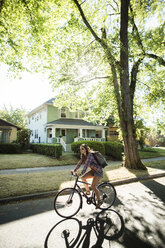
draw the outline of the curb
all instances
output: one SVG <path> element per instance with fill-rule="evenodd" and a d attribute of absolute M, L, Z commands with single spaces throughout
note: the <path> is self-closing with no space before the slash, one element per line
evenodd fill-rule
<path fill-rule="evenodd" d="M 19 196 L 13 197 L 4 198 L 0 199 L 0 204 L 4 204 L 13 203 L 26 200 L 30 200 L 43 198 L 48 197 L 55 196 L 57 194 L 58 190 L 53 191 L 41 193 L 33 194 Z M 143 180 L 153 179 L 156 178 L 163 177 L 165 176 L 165 172 L 161 173 L 151 175 L 147 175 L 141 176 L 134 178 L 120 180 L 116 181 L 111 181 L 112 185 L 117 186 L 121 185 L 135 182 Z"/>

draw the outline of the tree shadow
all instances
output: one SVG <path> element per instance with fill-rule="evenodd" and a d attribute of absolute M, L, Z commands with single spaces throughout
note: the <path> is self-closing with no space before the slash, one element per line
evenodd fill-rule
<path fill-rule="evenodd" d="M 165 203 L 165 187 L 164 185 L 159 183 L 153 179 L 151 178 L 149 178 L 147 177 L 151 175 L 149 173 L 147 169 L 145 172 L 140 170 L 141 171 L 137 170 L 134 170 L 130 169 L 132 170 L 127 169 L 136 176 L 140 182 L 141 183 L 151 190 L 152 192 L 149 193 L 154 194 Z M 143 173 L 143 175 L 139 176 L 139 173 L 140 175 L 142 171 Z"/>
<path fill-rule="evenodd" d="M 126 194 L 119 197 L 119 204 L 114 205 L 115 210 L 119 212 L 123 217 L 125 221 L 125 230 L 123 235 L 118 241 L 123 247 L 128 248 L 162 248 L 164 247 L 165 240 L 164 229 L 165 223 L 164 214 L 165 210 L 164 205 L 164 197 L 163 193 L 165 189 L 164 186 L 152 180 L 153 181 L 148 181 L 142 182 L 144 188 L 140 195 L 138 192 L 137 184 L 131 185 L 131 192 L 134 190 L 134 193 L 126 192 Z M 124 201 L 125 204 L 122 203 L 122 208 L 120 202 Z"/>
<path fill-rule="evenodd" d="M 49 211 L 54 210 L 53 205 L 54 198 L 42 198 L 44 199 L 31 200 L 20 202 L 21 201 L 17 202 L 3 205 L 0 206 L 0 224 L 2 224 L 10 222 L 17 220 L 35 215 Z"/>

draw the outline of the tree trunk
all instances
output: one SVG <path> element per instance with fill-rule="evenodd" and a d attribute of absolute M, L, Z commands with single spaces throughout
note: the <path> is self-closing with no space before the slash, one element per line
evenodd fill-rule
<path fill-rule="evenodd" d="M 142 163 L 139 156 L 137 146 L 135 129 L 133 117 L 133 109 L 132 105 L 133 103 L 131 97 L 131 93 L 129 83 L 129 78 L 128 55 L 128 14 L 129 0 L 121 0 L 121 9 L 120 32 L 120 76 L 121 98 L 121 104 L 119 113 L 120 119 L 120 123 L 123 135 L 124 145 L 124 150 L 125 154 L 124 165 L 125 167 L 135 169 L 146 169 L 146 168 Z"/>

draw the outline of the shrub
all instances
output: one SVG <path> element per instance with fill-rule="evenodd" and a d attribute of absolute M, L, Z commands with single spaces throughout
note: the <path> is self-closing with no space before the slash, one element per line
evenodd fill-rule
<path fill-rule="evenodd" d="M 54 156 L 52 157 L 59 158 L 62 154 L 62 146 L 58 144 L 31 144 L 31 148 L 33 151 L 33 152 L 49 156 Z"/>
<path fill-rule="evenodd" d="M 107 156 L 111 156 L 117 159 L 122 160 L 123 153 L 124 151 L 124 147 L 122 143 L 118 142 L 103 142 L 103 143 L 105 147 L 105 155 Z"/>
<path fill-rule="evenodd" d="M 0 154 L 17 154 L 22 153 L 22 150 L 20 145 L 19 144 L 11 143 L 3 143 L 1 144 L 0 145 Z"/>
<path fill-rule="evenodd" d="M 17 142 L 20 143 L 22 148 L 28 147 L 28 146 L 30 142 L 30 138 L 31 130 L 24 128 L 22 128 L 22 129 L 18 131 L 17 136 Z"/>
<path fill-rule="evenodd" d="M 83 141 L 85 140 L 81 141 L 74 142 L 71 144 L 71 148 L 74 153 L 80 154 L 80 146 L 83 144 L 85 144 L 89 146 L 92 150 L 101 152 L 104 156 L 105 154 L 105 149 L 103 143 L 98 141 Z"/>

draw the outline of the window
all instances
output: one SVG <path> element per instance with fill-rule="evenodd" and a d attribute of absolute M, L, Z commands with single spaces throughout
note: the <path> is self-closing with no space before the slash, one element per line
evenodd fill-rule
<path fill-rule="evenodd" d="M 79 118 L 78 117 L 78 112 L 75 112 L 75 119 Z"/>
<path fill-rule="evenodd" d="M 81 111 L 79 113 L 79 118 L 81 119 L 85 117 L 85 113 Z"/>
<path fill-rule="evenodd" d="M 38 138 L 38 130 L 35 130 L 35 138 Z"/>
<path fill-rule="evenodd" d="M 67 116 L 67 109 L 64 107 L 62 107 L 61 110 L 61 118 L 66 118 Z"/>
<path fill-rule="evenodd" d="M 65 129 L 61 129 L 61 134 L 62 136 L 66 136 L 66 130 Z"/>
<path fill-rule="evenodd" d="M 51 138 L 52 138 L 52 129 L 49 129 L 49 132 L 48 137 Z"/>
<path fill-rule="evenodd" d="M 101 138 L 101 131 L 98 131 L 97 129 L 96 134 L 96 138 Z"/>

